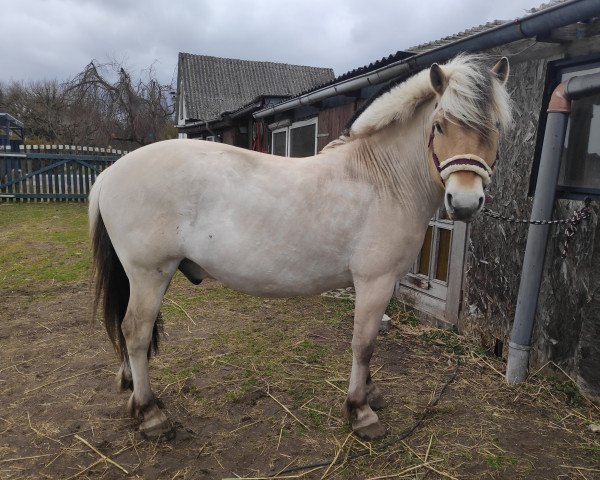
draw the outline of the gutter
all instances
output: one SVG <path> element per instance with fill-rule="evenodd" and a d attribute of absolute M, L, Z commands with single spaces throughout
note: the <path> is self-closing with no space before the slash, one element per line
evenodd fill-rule
<path fill-rule="evenodd" d="M 557 28 L 600 15 L 600 2 L 596 0 L 573 0 L 547 8 L 525 17 L 511 21 L 493 28 L 413 56 L 381 68 L 321 89 L 316 90 L 279 104 L 256 112 L 253 116 L 257 119 L 302 106 L 309 105 L 327 98 L 372 85 L 376 85 L 393 78 L 408 76 L 428 67 L 434 62 L 443 62 L 462 52 L 471 52 L 484 50 L 541 34 Z"/>
<path fill-rule="evenodd" d="M 556 87 L 549 102 L 547 119 L 531 216 L 531 220 L 551 220 L 564 143 L 569 116 L 571 111 L 571 101 L 600 92 L 600 73 L 596 73 L 574 77 Z M 527 377 L 530 351 L 536 312 L 543 272 L 550 225 L 533 225 L 529 227 L 515 314 L 509 345 L 509 350 L 506 374 L 506 381 L 510 384 L 522 383 Z"/>

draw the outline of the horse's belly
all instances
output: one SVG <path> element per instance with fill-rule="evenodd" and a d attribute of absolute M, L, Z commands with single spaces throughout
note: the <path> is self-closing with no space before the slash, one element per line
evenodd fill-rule
<path fill-rule="evenodd" d="M 294 249 L 279 248 L 247 248 L 243 245 L 231 246 L 223 248 L 205 248 L 202 255 L 191 255 L 192 260 L 196 263 L 213 278 L 232 288 L 245 293 L 262 296 L 289 296 L 317 294 L 333 288 L 340 288 L 352 285 L 352 276 L 347 264 L 338 254 L 330 254 L 326 251 L 309 253 L 301 249 L 302 254 Z"/>
<path fill-rule="evenodd" d="M 330 275 L 317 278 L 300 278 L 292 276 L 288 277 L 276 276 L 268 276 L 261 278 L 251 279 L 241 276 L 237 276 L 226 273 L 223 275 L 217 275 L 214 277 L 225 285 L 241 292 L 253 295 L 272 297 L 283 297 L 318 294 L 336 288 L 343 288 L 352 285 L 352 279 L 348 271 L 337 275 Z"/>

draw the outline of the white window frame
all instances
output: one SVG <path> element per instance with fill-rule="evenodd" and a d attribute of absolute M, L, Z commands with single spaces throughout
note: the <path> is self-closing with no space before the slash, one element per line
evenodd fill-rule
<path fill-rule="evenodd" d="M 284 127 L 272 131 L 271 144 L 271 154 L 274 154 L 273 151 L 274 138 L 275 134 L 284 132 L 285 134 L 285 151 L 284 156 L 287 157 L 289 156 L 289 127 Z"/>
<path fill-rule="evenodd" d="M 315 133 L 314 150 L 313 155 L 316 155 L 317 151 L 318 133 L 318 116 L 310 119 L 295 122 L 290 125 L 286 127 L 279 128 L 272 131 L 271 144 L 271 151 L 274 140 L 274 135 L 277 133 L 286 132 L 285 153 L 285 157 L 290 157 L 290 152 L 291 130 L 313 124 L 315 125 Z"/>

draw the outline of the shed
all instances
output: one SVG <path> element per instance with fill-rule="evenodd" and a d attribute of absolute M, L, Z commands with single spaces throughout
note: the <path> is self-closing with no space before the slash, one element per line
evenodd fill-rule
<path fill-rule="evenodd" d="M 252 112 L 294 96 L 313 87 L 332 80 L 334 76 L 332 69 L 271 62 L 251 61 L 185 53 L 180 53 L 178 61 L 177 100 L 177 126 L 180 138 L 201 138 L 216 141 L 222 141 L 246 148 L 251 148 L 250 139 L 256 137 L 256 132 L 248 132 L 253 126 L 250 122 Z M 262 141 L 256 149 L 264 149 Z"/>
<path fill-rule="evenodd" d="M 371 64 L 339 77 L 335 81 L 255 112 L 253 117 L 269 126 L 269 151 L 294 157 L 288 144 L 298 128 L 319 149 L 341 134 L 347 121 L 368 97 L 392 81 L 402 80 L 436 62 L 443 62 L 461 52 L 484 52 L 496 58 L 507 55 L 512 66 L 508 88 L 515 103 L 515 126 L 500 147 L 500 161 L 489 193 L 496 198 L 492 207 L 509 216 L 529 218 L 533 203 L 549 98 L 557 84 L 572 76 L 600 71 L 600 3 L 596 0 L 558 1 L 544 4 L 516 20 L 496 21 L 426 44 L 401 51 L 378 64 Z M 420 312 L 422 317 L 476 337 L 492 352 L 506 357 L 517 304 L 526 241 L 529 229 L 527 225 L 497 222 L 482 216 L 470 224 L 450 221 L 442 210 L 432 219 L 422 250 L 411 271 L 397 286 L 396 296 Z M 547 244 L 537 247 L 545 250 L 545 261 L 531 345 L 530 367 L 555 364 L 571 374 L 586 395 L 600 401 L 600 228 L 597 203 L 592 203 L 593 217 L 580 228 L 580 234 L 572 241 L 566 258 L 561 257 L 559 247 L 563 241 L 562 229 L 553 229 Z M 562 219 L 581 207 L 584 196 L 600 200 L 600 145 L 597 140 L 600 136 L 600 97 L 596 95 L 576 101 L 567 133 L 559 179 L 555 191 L 554 214 Z"/>

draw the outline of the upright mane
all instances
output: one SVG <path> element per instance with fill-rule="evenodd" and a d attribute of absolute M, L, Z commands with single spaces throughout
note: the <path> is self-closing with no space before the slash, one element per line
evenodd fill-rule
<path fill-rule="evenodd" d="M 506 90 L 491 70 L 489 57 L 485 55 L 461 54 L 440 67 L 448 78 L 448 84 L 438 103 L 438 108 L 450 119 L 467 125 L 487 137 L 493 129 L 506 129 L 511 121 L 510 99 Z M 416 109 L 424 102 L 431 99 L 436 95 L 430 83 L 429 69 L 425 69 L 404 81 L 380 92 L 367 102 L 364 108 L 358 111 L 348 124 L 345 133 L 324 148 L 329 148 L 375 132 L 394 122 L 405 123 L 412 117 Z"/>

